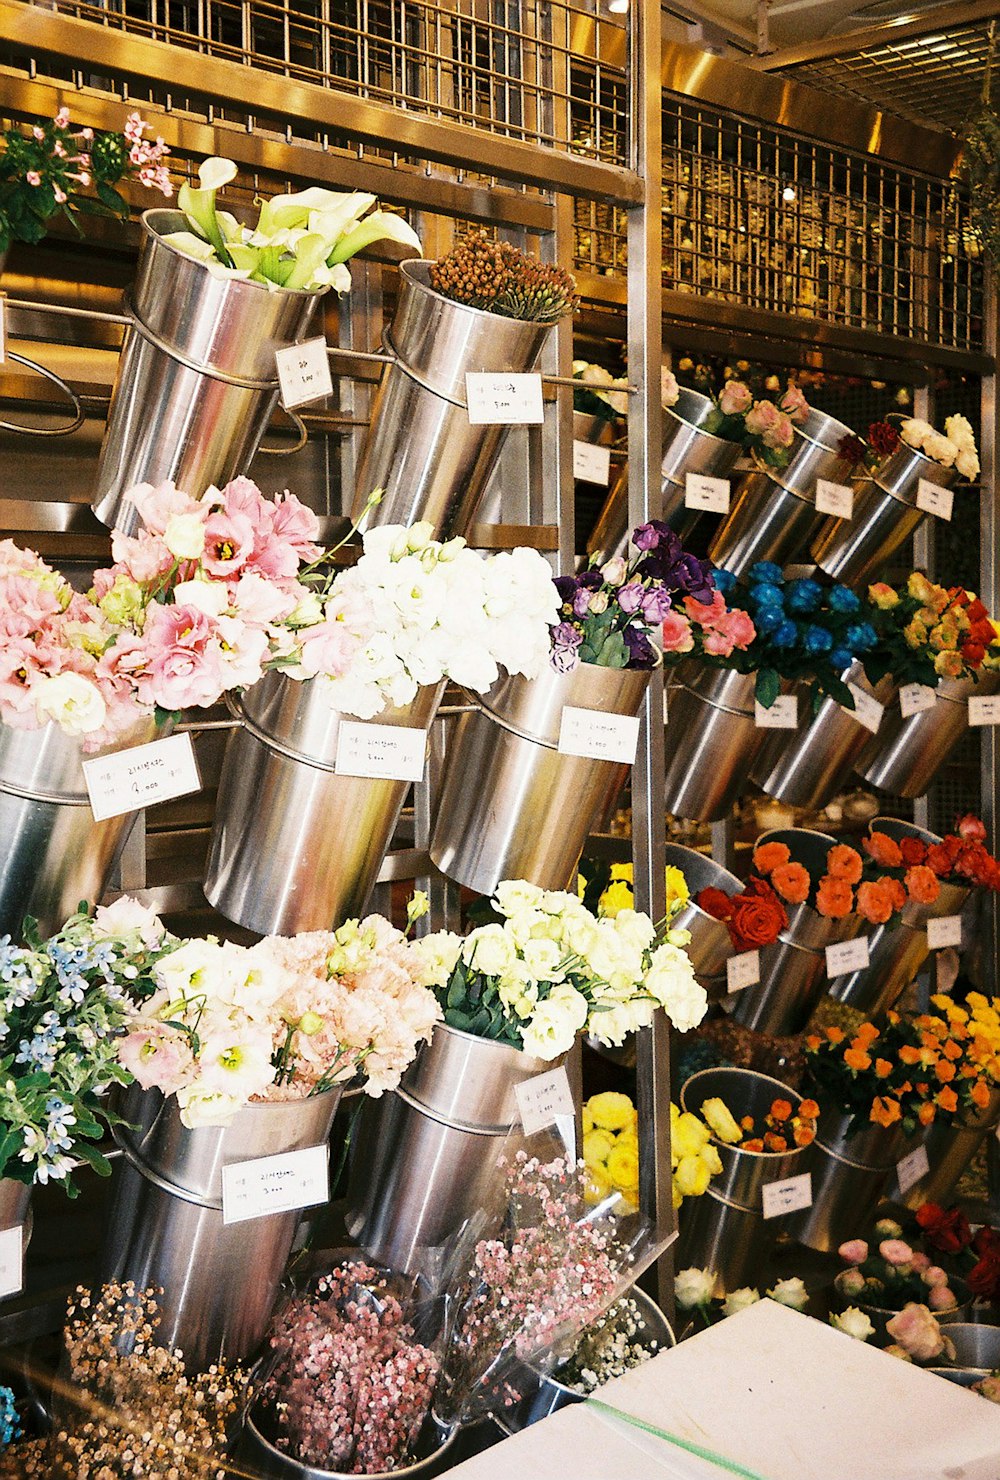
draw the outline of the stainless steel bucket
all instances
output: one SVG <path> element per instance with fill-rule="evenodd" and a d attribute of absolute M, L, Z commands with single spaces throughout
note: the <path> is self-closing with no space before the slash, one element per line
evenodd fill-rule
<path fill-rule="evenodd" d="M 817 1136 L 809 1150 L 810 1155 L 803 1169 L 812 1172 L 813 1206 L 791 1216 L 786 1227 L 795 1239 L 821 1252 L 835 1251 L 841 1243 L 867 1228 L 899 1161 L 922 1142 L 923 1132 L 908 1139 L 898 1125 L 888 1129 L 874 1124 L 862 1125 L 853 1135 L 847 1136 L 851 1113 L 821 1105 Z"/>
<path fill-rule="evenodd" d="M 968 729 L 968 698 L 977 695 L 988 695 L 1000 692 L 1000 673 L 982 672 L 978 678 L 940 679 L 936 687 L 937 704 L 904 719 L 897 705 L 891 707 L 877 735 L 870 736 L 854 767 L 867 782 L 894 795 L 910 798 L 924 795 L 938 771 L 946 763 Z"/>
<path fill-rule="evenodd" d="M 662 517 L 683 539 L 688 537 L 701 516 L 697 510 L 688 509 L 685 504 L 686 473 L 728 478 L 742 454 L 741 444 L 716 437 L 703 426 L 717 411 L 711 398 L 693 390 L 681 388 L 675 406 L 663 408 L 663 452 L 661 466 Z M 622 465 L 587 543 L 588 556 L 601 552 L 605 561 L 617 555 L 627 555 L 632 528 L 628 514 L 628 462 Z"/>
<path fill-rule="evenodd" d="M 962 1123 L 943 1124 L 936 1121 L 928 1129 L 924 1140 L 929 1166 L 929 1172 L 903 1194 L 897 1185 L 890 1190 L 892 1198 L 915 1210 L 924 1202 L 932 1202 L 945 1207 L 950 1205 L 956 1185 L 987 1137 L 996 1133 L 1000 1118 L 1000 1088 L 995 1087 L 987 1105 L 975 1114 L 965 1114 Z"/>
<path fill-rule="evenodd" d="M 533 681 L 518 675 L 501 678 L 483 697 L 471 696 L 477 708 L 460 716 L 448 745 L 445 773 L 429 856 L 444 875 L 488 896 L 502 879 L 525 879 L 544 888 L 567 888 L 592 827 L 614 801 L 628 773 L 627 764 L 560 753 L 557 748 L 563 709 L 568 706 L 605 714 L 636 716 L 650 678 L 649 672 L 582 664 L 566 675 L 549 667 Z"/>
<path fill-rule="evenodd" d="M 991 1372 L 1000 1368 L 1000 1326 L 983 1324 L 967 1320 L 947 1320 L 947 1335 L 954 1345 L 955 1351 L 954 1365 L 959 1368 L 976 1369 L 980 1372 Z"/>
<path fill-rule="evenodd" d="M 797 731 L 773 730 L 750 770 L 750 778 L 768 795 L 788 804 L 813 810 L 825 806 L 845 785 L 872 732 L 861 724 L 855 713 L 844 708 L 834 699 L 826 697 L 813 716 L 804 703 L 799 708 L 808 712 L 805 722 Z M 840 676 L 887 707 L 897 692 L 893 678 L 888 674 L 873 686 L 866 678 L 862 664 L 858 660 Z"/>
<path fill-rule="evenodd" d="M 247 1105 L 227 1127 L 207 1126 L 191 1130 L 182 1125 L 176 1100 L 132 1086 L 119 1109 L 128 1125 L 116 1128 L 115 1135 L 124 1155 L 116 1171 L 112 1210 L 102 1258 L 102 1280 L 132 1280 L 138 1288 L 160 1287 L 158 1344 L 181 1349 L 189 1370 L 203 1371 L 222 1357 L 235 1362 L 251 1356 L 264 1338 L 302 1212 L 282 1212 L 227 1225 L 222 1220 L 222 1167 L 327 1143 L 342 1090 L 340 1086 L 308 1099 Z"/>
<path fill-rule="evenodd" d="M 742 478 L 729 513 L 708 551 L 715 564 L 739 576 L 758 561 L 771 561 L 782 565 L 805 549 L 824 519 L 815 510 L 815 483 L 820 479 L 843 483 L 851 476 L 852 464 L 840 455 L 841 442 L 854 435 L 850 428 L 822 412 L 812 409 L 803 427 L 794 427 L 794 442 L 789 463 L 780 471 L 767 469 L 764 465 Z"/>
<path fill-rule="evenodd" d="M 870 476 L 859 479 L 855 486 L 852 520 L 828 517 L 816 533 L 810 549 L 813 561 L 831 577 L 848 585 L 855 585 L 874 578 L 911 536 L 926 514 L 916 504 L 919 483 L 922 479 L 941 487 L 950 487 L 957 475 L 955 468 L 944 468 L 917 450 L 902 443 L 884 458 Z"/>
<path fill-rule="evenodd" d="M 677 1268 L 699 1267 L 715 1272 L 717 1296 L 759 1281 L 762 1265 L 781 1230 L 788 1227 L 788 1215 L 767 1219 L 763 1217 L 763 1186 L 792 1177 L 805 1170 L 804 1153 L 808 1148 L 795 1147 L 783 1153 L 745 1151 L 711 1137 L 723 1165 L 722 1173 L 714 1178 L 704 1196 L 684 1201 L 680 1211 L 680 1238 L 675 1262 Z M 698 1115 L 705 1100 L 719 1096 L 737 1120 L 750 1114 L 759 1125 L 778 1096 L 797 1106 L 802 1096 L 777 1080 L 746 1068 L 717 1068 L 700 1071 L 687 1080 L 680 1093 L 681 1109 Z"/>
<path fill-rule="evenodd" d="M 696 973 L 703 985 L 720 984 L 724 992 L 728 960 L 734 955 L 734 949 L 726 924 L 709 914 L 696 903 L 695 896 L 707 887 L 720 889 L 731 897 L 743 890 L 743 883 L 711 858 L 693 849 L 667 842 L 665 849 L 665 866 L 681 869 L 692 897 L 672 921 L 672 928 L 689 930 L 691 938 L 686 950 Z"/>
<path fill-rule="evenodd" d="M 505 1044 L 476 1037 L 439 1023 L 429 1043 L 423 1046 L 395 1092 L 364 1103 L 354 1134 L 345 1223 L 352 1237 L 374 1261 L 398 1271 L 417 1273 L 427 1252 L 438 1248 L 478 1212 L 495 1221 L 502 1215 L 503 1174 L 496 1162 L 506 1143 L 509 1151 L 517 1149 L 510 1130 L 519 1122 L 515 1086 L 561 1064 L 562 1059 L 543 1061 Z"/>
<path fill-rule="evenodd" d="M 771 732 L 755 725 L 754 685 L 757 675 L 707 667 L 685 668 L 668 694 L 666 735 L 665 810 L 677 816 L 710 823 L 726 816 L 746 783 L 748 768 Z"/>
<path fill-rule="evenodd" d="M 302 682 L 272 671 L 232 705 L 244 721 L 227 741 L 204 885 L 207 898 L 223 915 L 260 934 L 291 934 L 330 927 L 363 913 L 411 782 L 336 774 L 334 770 L 341 722 L 353 718 L 331 708 L 321 678 Z M 433 720 L 444 684 L 422 688 L 409 706 L 385 709 L 371 723 L 427 730 Z"/>
<path fill-rule="evenodd" d="M 887 1330 L 888 1323 L 900 1313 L 897 1309 L 877 1306 L 861 1301 L 843 1291 L 842 1282 L 847 1271 L 843 1271 L 834 1279 L 834 1298 L 840 1309 L 855 1306 L 868 1316 L 874 1328 L 870 1341 L 873 1346 L 886 1347 L 894 1340 Z M 946 1325 L 949 1339 L 954 1331 L 988 1329 L 964 1324 L 969 1321 L 969 1310 L 972 1296 L 965 1281 L 950 1275 L 949 1284 L 956 1298 L 956 1304 L 949 1310 L 934 1313 L 939 1325 Z M 988 1347 L 989 1342 L 982 1342 L 982 1348 Z"/>
<path fill-rule="evenodd" d="M 464 534 L 474 519 L 478 505 L 496 465 L 509 427 L 470 425 L 466 405 L 465 375 L 470 372 L 530 372 L 536 365 L 552 326 L 512 319 L 460 304 L 436 292 L 429 284 L 430 261 L 410 260 L 400 265 L 400 297 L 391 326 L 385 336 L 386 348 L 395 358 L 383 375 L 373 404 L 371 422 L 359 460 L 355 482 L 354 518 L 359 518 L 371 489 L 383 488 L 382 502 L 370 512 L 365 526 L 430 521 L 435 538 Z"/>
<path fill-rule="evenodd" d="M 333 1471 L 302 1463 L 279 1450 L 266 1435 L 271 1432 L 266 1409 L 254 1408 L 249 1415 L 239 1442 L 238 1453 L 240 1468 L 234 1473 L 259 1480 L 357 1480 L 357 1472 Z M 430 1451 L 425 1457 L 385 1472 L 368 1472 L 365 1480 L 395 1480 L 398 1476 L 408 1480 L 428 1480 L 453 1464 L 452 1447 L 459 1434 L 458 1427 L 445 1434 L 431 1433 L 435 1426 L 428 1420 L 427 1446 Z"/>
<path fill-rule="evenodd" d="M 55 932 L 85 899 L 92 906 L 100 901 L 117 851 L 134 819 L 133 812 L 97 823 L 93 818 L 81 762 L 149 742 L 161 734 L 153 717 L 142 721 L 110 746 L 90 754 L 84 752 L 82 738 L 68 735 L 53 721 L 36 730 L 16 730 L 0 724 L 0 835 L 4 840 L 0 869 L 0 933 L 18 938 L 25 915 L 36 917 L 42 937 Z"/>
<path fill-rule="evenodd" d="M 143 236 L 135 283 L 127 309 L 131 323 L 120 358 L 95 485 L 94 513 L 104 524 L 133 534 L 141 523 L 127 492 L 140 483 L 170 480 L 196 497 L 248 469 L 280 395 L 274 352 L 303 339 L 326 288 L 313 292 L 269 288 L 260 283 L 213 276 L 202 263 L 161 240 L 163 236 L 188 227 L 180 211 L 161 209 L 142 214 Z"/>

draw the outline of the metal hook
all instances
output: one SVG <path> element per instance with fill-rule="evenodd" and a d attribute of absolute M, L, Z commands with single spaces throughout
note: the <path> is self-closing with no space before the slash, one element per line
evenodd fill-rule
<path fill-rule="evenodd" d="M 262 444 L 258 446 L 257 453 L 275 456 L 290 456 L 300 451 L 306 446 L 308 439 L 308 430 L 303 419 L 294 411 L 285 411 L 286 415 L 290 418 L 294 425 L 297 433 L 297 440 L 291 447 L 277 446 L 269 447 Z"/>
<path fill-rule="evenodd" d="M 59 427 L 31 427 L 0 420 L 0 429 L 27 436 L 52 437 L 69 435 L 80 427 L 86 418 L 79 398 L 66 381 L 56 373 L 37 363 L 15 352 L 7 351 L 6 359 L 36 372 L 57 386 L 66 393 L 74 409 L 74 419 L 67 424 Z"/>

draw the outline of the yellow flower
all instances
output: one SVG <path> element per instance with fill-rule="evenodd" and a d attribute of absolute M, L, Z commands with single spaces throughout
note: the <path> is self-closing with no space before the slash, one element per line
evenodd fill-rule
<path fill-rule="evenodd" d="M 706 1100 L 701 1107 L 701 1113 L 714 1135 L 720 1140 L 729 1144 L 735 1144 L 742 1140 L 743 1132 L 722 1100 L 716 1097 Z"/>
<path fill-rule="evenodd" d="M 723 1169 L 721 1158 L 715 1146 L 710 1143 L 703 1148 L 701 1155 L 702 1159 L 708 1167 L 711 1175 L 717 1175 L 721 1173 Z"/>
<path fill-rule="evenodd" d="M 637 1183 L 633 1186 L 620 1189 L 621 1196 L 629 1206 L 631 1210 L 637 1210 L 639 1205 L 639 1190 Z"/>
<path fill-rule="evenodd" d="M 900 598 L 892 587 L 883 582 L 879 582 L 869 586 L 869 597 L 879 609 L 888 610 L 898 605 Z"/>
<path fill-rule="evenodd" d="M 710 1133 L 708 1128 L 696 1115 L 686 1111 L 679 1118 L 673 1132 L 672 1141 L 672 1153 L 678 1160 L 691 1155 L 698 1155 L 709 1140 Z"/>
<path fill-rule="evenodd" d="M 672 904 L 677 911 L 686 904 L 690 897 L 690 890 L 684 875 L 679 867 L 667 865 L 665 873 L 666 895 L 668 913 Z"/>
<path fill-rule="evenodd" d="M 584 1134 L 593 1129 L 595 1124 L 588 1104 L 584 1103 L 582 1110 L 582 1126 Z"/>
<path fill-rule="evenodd" d="M 614 1187 L 621 1189 L 634 1186 L 638 1183 L 639 1169 L 638 1148 L 624 1143 L 619 1139 L 614 1145 L 607 1158 L 607 1172 Z"/>
<path fill-rule="evenodd" d="M 675 1176 L 672 1180 L 672 1205 L 675 1210 L 679 1209 L 683 1201 L 683 1195 L 679 1187 Z"/>
<path fill-rule="evenodd" d="M 583 1153 L 586 1166 L 590 1169 L 601 1166 L 606 1163 L 609 1154 L 614 1144 L 614 1137 L 604 1130 L 595 1129 L 584 1134 L 583 1145 Z"/>
<path fill-rule="evenodd" d="M 610 880 L 613 882 L 624 882 L 633 883 L 633 866 L 631 862 L 613 863 L 610 869 Z"/>
<path fill-rule="evenodd" d="M 674 1176 L 677 1185 L 684 1196 L 701 1196 L 708 1187 L 711 1175 L 708 1165 L 701 1156 L 684 1156 L 679 1163 Z"/>
<path fill-rule="evenodd" d="M 637 1116 L 631 1099 L 625 1094 L 609 1091 L 591 1097 L 586 1104 L 595 1126 L 604 1131 L 617 1132 L 635 1124 Z"/>
<path fill-rule="evenodd" d="M 584 1199 L 587 1204 L 594 1205 L 601 1203 L 612 1191 L 612 1184 L 602 1166 L 588 1167 L 585 1172 L 584 1193 Z"/>
<path fill-rule="evenodd" d="M 608 917 L 614 917 L 622 910 L 632 908 L 634 904 L 634 897 L 632 888 L 626 881 L 616 881 L 609 884 L 600 896 L 599 905 L 599 914 Z"/>

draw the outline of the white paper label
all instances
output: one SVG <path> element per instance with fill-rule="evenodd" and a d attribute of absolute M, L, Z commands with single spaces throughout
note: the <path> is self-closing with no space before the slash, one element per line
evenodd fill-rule
<path fill-rule="evenodd" d="M 919 479 L 916 503 L 918 508 L 944 520 L 951 520 L 953 505 L 953 489 L 943 487 L 924 479 Z"/>
<path fill-rule="evenodd" d="M 745 989 L 760 982 L 760 964 L 759 951 L 755 949 L 732 956 L 727 959 L 727 992 L 731 994 Z"/>
<path fill-rule="evenodd" d="M 687 473 L 685 479 L 685 506 L 692 509 L 717 513 L 728 513 L 730 506 L 731 490 L 730 481 L 727 479 L 692 473 Z"/>
<path fill-rule="evenodd" d="M 573 475 L 575 479 L 607 487 L 610 480 L 610 451 L 608 447 L 581 440 L 575 439 L 573 443 Z"/>
<path fill-rule="evenodd" d="M 542 424 L 544 418 L 541 376 L 537 373 L 498 373 L 468 372 L 465 378 L 469 424 L 474 425 Z"/>
<path fill-rule="evenodd" d="M 846 712 L 853 715 L 863 727 L 874 733 L 878 732 L 884 712 L 884 706 L 874 699 L 871 695 L 854 683 L 848 683 L 848 687 L 855 701 L 855 708 Z"/>
<path fill-rule="evenodd" d="M 287 410 L 326 397 L 333 392 L 326 338 L 319 337 L 276 350 L 275 355 L 282 405 Z"/>
<path fill-rule="evenodd" d="M 228 1225 L 273 1214 L 326 1203 L 329 1199 L 329 1147 L 325 1144 L 224 1166 L 222 1172 L 223 1223 Z"/>
<path fill-rule="evenodd" d="M 755 726 L 759 728 L 796 729 L 798 724 L 798 703 L 796 694 L 778 695 L 769 709 L 755 699 L 754 718 Z"/>
<path fill-rule="evenodd" d="M 896 1173 L 899 1191 L 902 1197 L 929 1172 L 929 1160 L 926 1146 L 921 1145 L 898 1162 L 896 1168 Z"/>
<path fill-rule="evenodd" d="M 199 791 L 202 785 L 190 735 L 185 733 L 85 761 L 82 766 L 93 816 L 98 821 L 118 816 L 177 797 Z"/>
<path fill-rule="evenodd" d="M 825 949 L 827 976 L 831 978 L 867 968 L 870 964 L 869 939 L 863 936 L 829 945 Z"/>
<path fill-rule="evenodd" d="M 812 1203 L 812 1192 L 811 1173 L 807 1172 L 793 1177 L 762 1185 L 762 1205 L 764 1220 L 810 1207 Z"/>
<path fill-rule="evenodd" d="M 968 699 L 968 721 L 970 726 L 980 726 L 1000 724 L 1000 694 L 991 696 L 973 696 Z"/>
<path fill-rule="evenodd" d="M 0 1298 L 5 1298 L 20 1293 L 23 1287 L 23 1225 L 20 1224 L 0 1232 Z"/>
<path fill-rule="evenodd" d="M 817 513 L 850 520 L 853 518 L 853 506 L 854 494 L 851 487 L 822 479 L 818 479 L 815 488 L 815 506 Z"/>
<path fill-rule="evenodd" d="M 916 683 L 912 683 L 903 686 L 900 690 L 899 697 L 901 715 L 905 719 L 934 707 L 937 702 L 937 693 L 933 687 Z"/>
<path fill-rule="evenodd" d="M 335 769 L 340 775 L 420 782 L 423 776 L 427 733 L 422 728 L 385 725 L 341 720 L 338 734 Z"/>
<path fill-rule="evenodd" d="M 557 750 L 562 754 L 612 761 L 631 765 L 635 759 L 638 742 L 640 722 L 638 717 L 613 714 L 565 705 L 562 711 Z"/>
<path fill-rule="evenodd" d="M 928 919 L 926 928 L 928 947 L 932 950 L 962 947 L 962 915 L 951 915 Z"/>
<path fill-rule="evenodd" d="M 0 291 L 0 364 L 4 363 L 6 359 L 6 295 Z"/>
<path fill-rule="evenodd" d="M 562 1117 L 575 1118 L 575 1108 L 566 1069 L 561 1067 L 536 1076 L 527 1081 L 515 1085 L 515 1092 L 521 1121 L 525 1133 L 530 1135 L 556 1123 Z"/>

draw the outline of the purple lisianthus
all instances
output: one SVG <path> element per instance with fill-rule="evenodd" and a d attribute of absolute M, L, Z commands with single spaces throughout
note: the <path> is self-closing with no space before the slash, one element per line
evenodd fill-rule
<path fill-rule="evenodd" d="M 672 599 L 670 593 L 664 588 L 659 586 L 646 590 L 641 602 L 641 611 L 643 619 L 649 627 L 655 627 L 662 623 L 672 606 Z"/>
<path fill-rule="evenodd" d="M 574 615 L 578 617 L 582 617 L 586 616 L 590 609 L 591 591 L 581 586 L 577 590 L 572 600 L 572 610 Z"/>
<path fill-rule="evenodd" d="M 713 567 L 710 561 L 700 559 L 687 553 L 682 553 L 674 562 L 664 577 L 665 585 L 692 597 L 696 600 L 707 603 L 711 601 L 715 588 L 712 576 Z"/>
<path fill-rule="evenodd" d="M 640 610 L 646 591 L 642 583 L 637 580 L 630 580 L 627 584 L 619 588 L 617 595 L 617 601 L 622 611 L 627 615 L 632 615 Z"/>
<path fill-rule="evenodd" d="M 624 640 L 630 654 L 627 666 L 632 669 L 654 668 L 657 658 L 657 652 L 641 629 L 634 627 L 627 627 L 623 634 Z"/>
<path fill-rule="evenodd" d="M 583 635 L 571 622 L 561 622 L 551 629 L 552 650 L 550 657 L 551 666 L 561 673 L 567 673 L 578 667 L 579 659 L 577 651 L 583 640 Z"/>
<path fill-rule="evenodd" d="M 675 558 L 682 550 L 680 539 L 674 530 L 662 520 L 651 520 L 635 529 L 632 536 L 632 543 L 641 551 L 657 551 L 665 553 L 669 559 Z"/>

